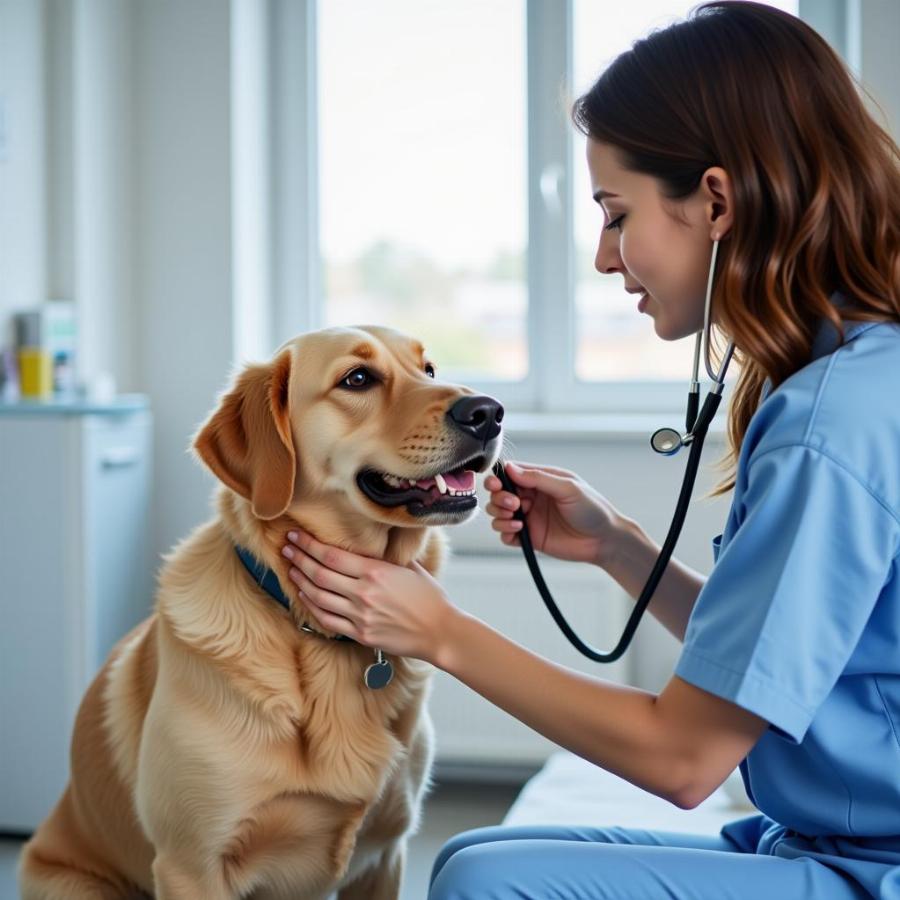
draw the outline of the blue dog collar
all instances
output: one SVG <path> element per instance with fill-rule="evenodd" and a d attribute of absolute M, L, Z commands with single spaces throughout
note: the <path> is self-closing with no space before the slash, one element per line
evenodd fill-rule
<path fill-rule="evenodd" d="M 237 555 L 258 586 L 264 590 L 284 608 L 290 612 L 290 601 L 282 590 L 275 572 L 262 564 L 245 548 L 235 545 Z M 327 639 L 329 636 L 322 634 L 309 626 L 303 625 L 300 629 Z M 330 639 L 356 643 L 353 639 L 345 635 L 337 635 Z"/>

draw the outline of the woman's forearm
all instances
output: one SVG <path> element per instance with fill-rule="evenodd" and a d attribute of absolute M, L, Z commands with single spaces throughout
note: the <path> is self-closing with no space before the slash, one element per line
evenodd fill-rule
<path fill-rule="evenodd" d="M 662 722 L 654 694 L 639 689 L 591 677 L 548 661 L 515 643 L 481 621 L 457 609 L 446 627 L 441 645 L 431 661 L 499 707 L 560 746 L 679 806 L 693 775 L 691 761 L 677 756 L 684 745 Z"/>
<path fill-rule="evenodd" d="M 669 562 L 647 610 L 676 637 L 683 642 L 687 622 L 706 577 L 680 562 L 674 556 Z M 620 539 L 601 565 L 633 599 L 637 600 L 659 554 L 661 547 L 652 540 L 634 520 L 626 519 L 623 524 Z"/>

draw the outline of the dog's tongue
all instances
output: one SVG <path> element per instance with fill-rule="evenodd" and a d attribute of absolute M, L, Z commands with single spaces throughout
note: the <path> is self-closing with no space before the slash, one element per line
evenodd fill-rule
<path fill-rule="evenodd" d="M 448 473 L 443 476 L 447 485 L 455 490 L 464 490 L 466 491 L 475 489 L 475 472 L 472 470 L 465 470 L 461 473 L 457 474 Z"/>

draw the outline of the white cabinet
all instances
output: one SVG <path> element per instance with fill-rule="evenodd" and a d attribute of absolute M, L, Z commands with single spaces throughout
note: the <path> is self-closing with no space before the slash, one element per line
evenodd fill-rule
<path fill-rule="evenodd" d="M 114 643 L 152 610 L 154 586 L 153 561 L 150 549 L 150 499 L 152 418 L 144 396 L 131 394 L 108 404 L 0 404 L 0 832 L 30 832 L 47 815 L 68 781 L 70 735 L 80 699 Z"/>

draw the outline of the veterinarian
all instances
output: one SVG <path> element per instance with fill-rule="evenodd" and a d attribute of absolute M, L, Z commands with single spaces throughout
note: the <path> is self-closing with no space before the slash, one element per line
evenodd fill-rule
<path fill-rule="evenodd" d="M 405 568 L 331 548 L 300 532 L 289 543 L 300 598 L 321 625 L 391 654 L 427 659 L 556 743 L 684 809 L 700 804 L 739 765 L 749 795 L 760 811 L 706 837 L 610 827 L 492 827 L 466 832 L 449 841 L 435 861 L 429 897 L 435 900 L 489 898 L 900 898 L 900 177 L 897 146 L 869 114 L 847 69 L 822 38 L 796 17 L 753 3 L 707 3 L 686 20 L 652 33 L 619 56 L 573 106 L 573 121 L 587 136 L 587 164 L 604 220 L 594 263 L 599 274 L 622 276 L 626 290 L 647 294 L 641 305 L 662 341 L 683 339 L 702 329 L 705 288 L 718 245 L 712 300 L 714 323 L 734 344 L 741 373 L 728 409 L 731 476 L 716 492 L 735 491 L 724 531 L 713 540 L 714 568 L 707 578 L 672 559 L 649 609 L 684 645 L 671 680 L 659 695 L 584 675 L 540 658 L 461 610 L 416 562 Z M 521 501 L 535 548 L 552 557 L 600 565 L 634 598 L 660 550 L 640 526 L 572 472 L 543 465 L 508 463 L 522 501 L 487 477 L 493 527 L 508 546 L 519 543 L 512 513 Z"/>

